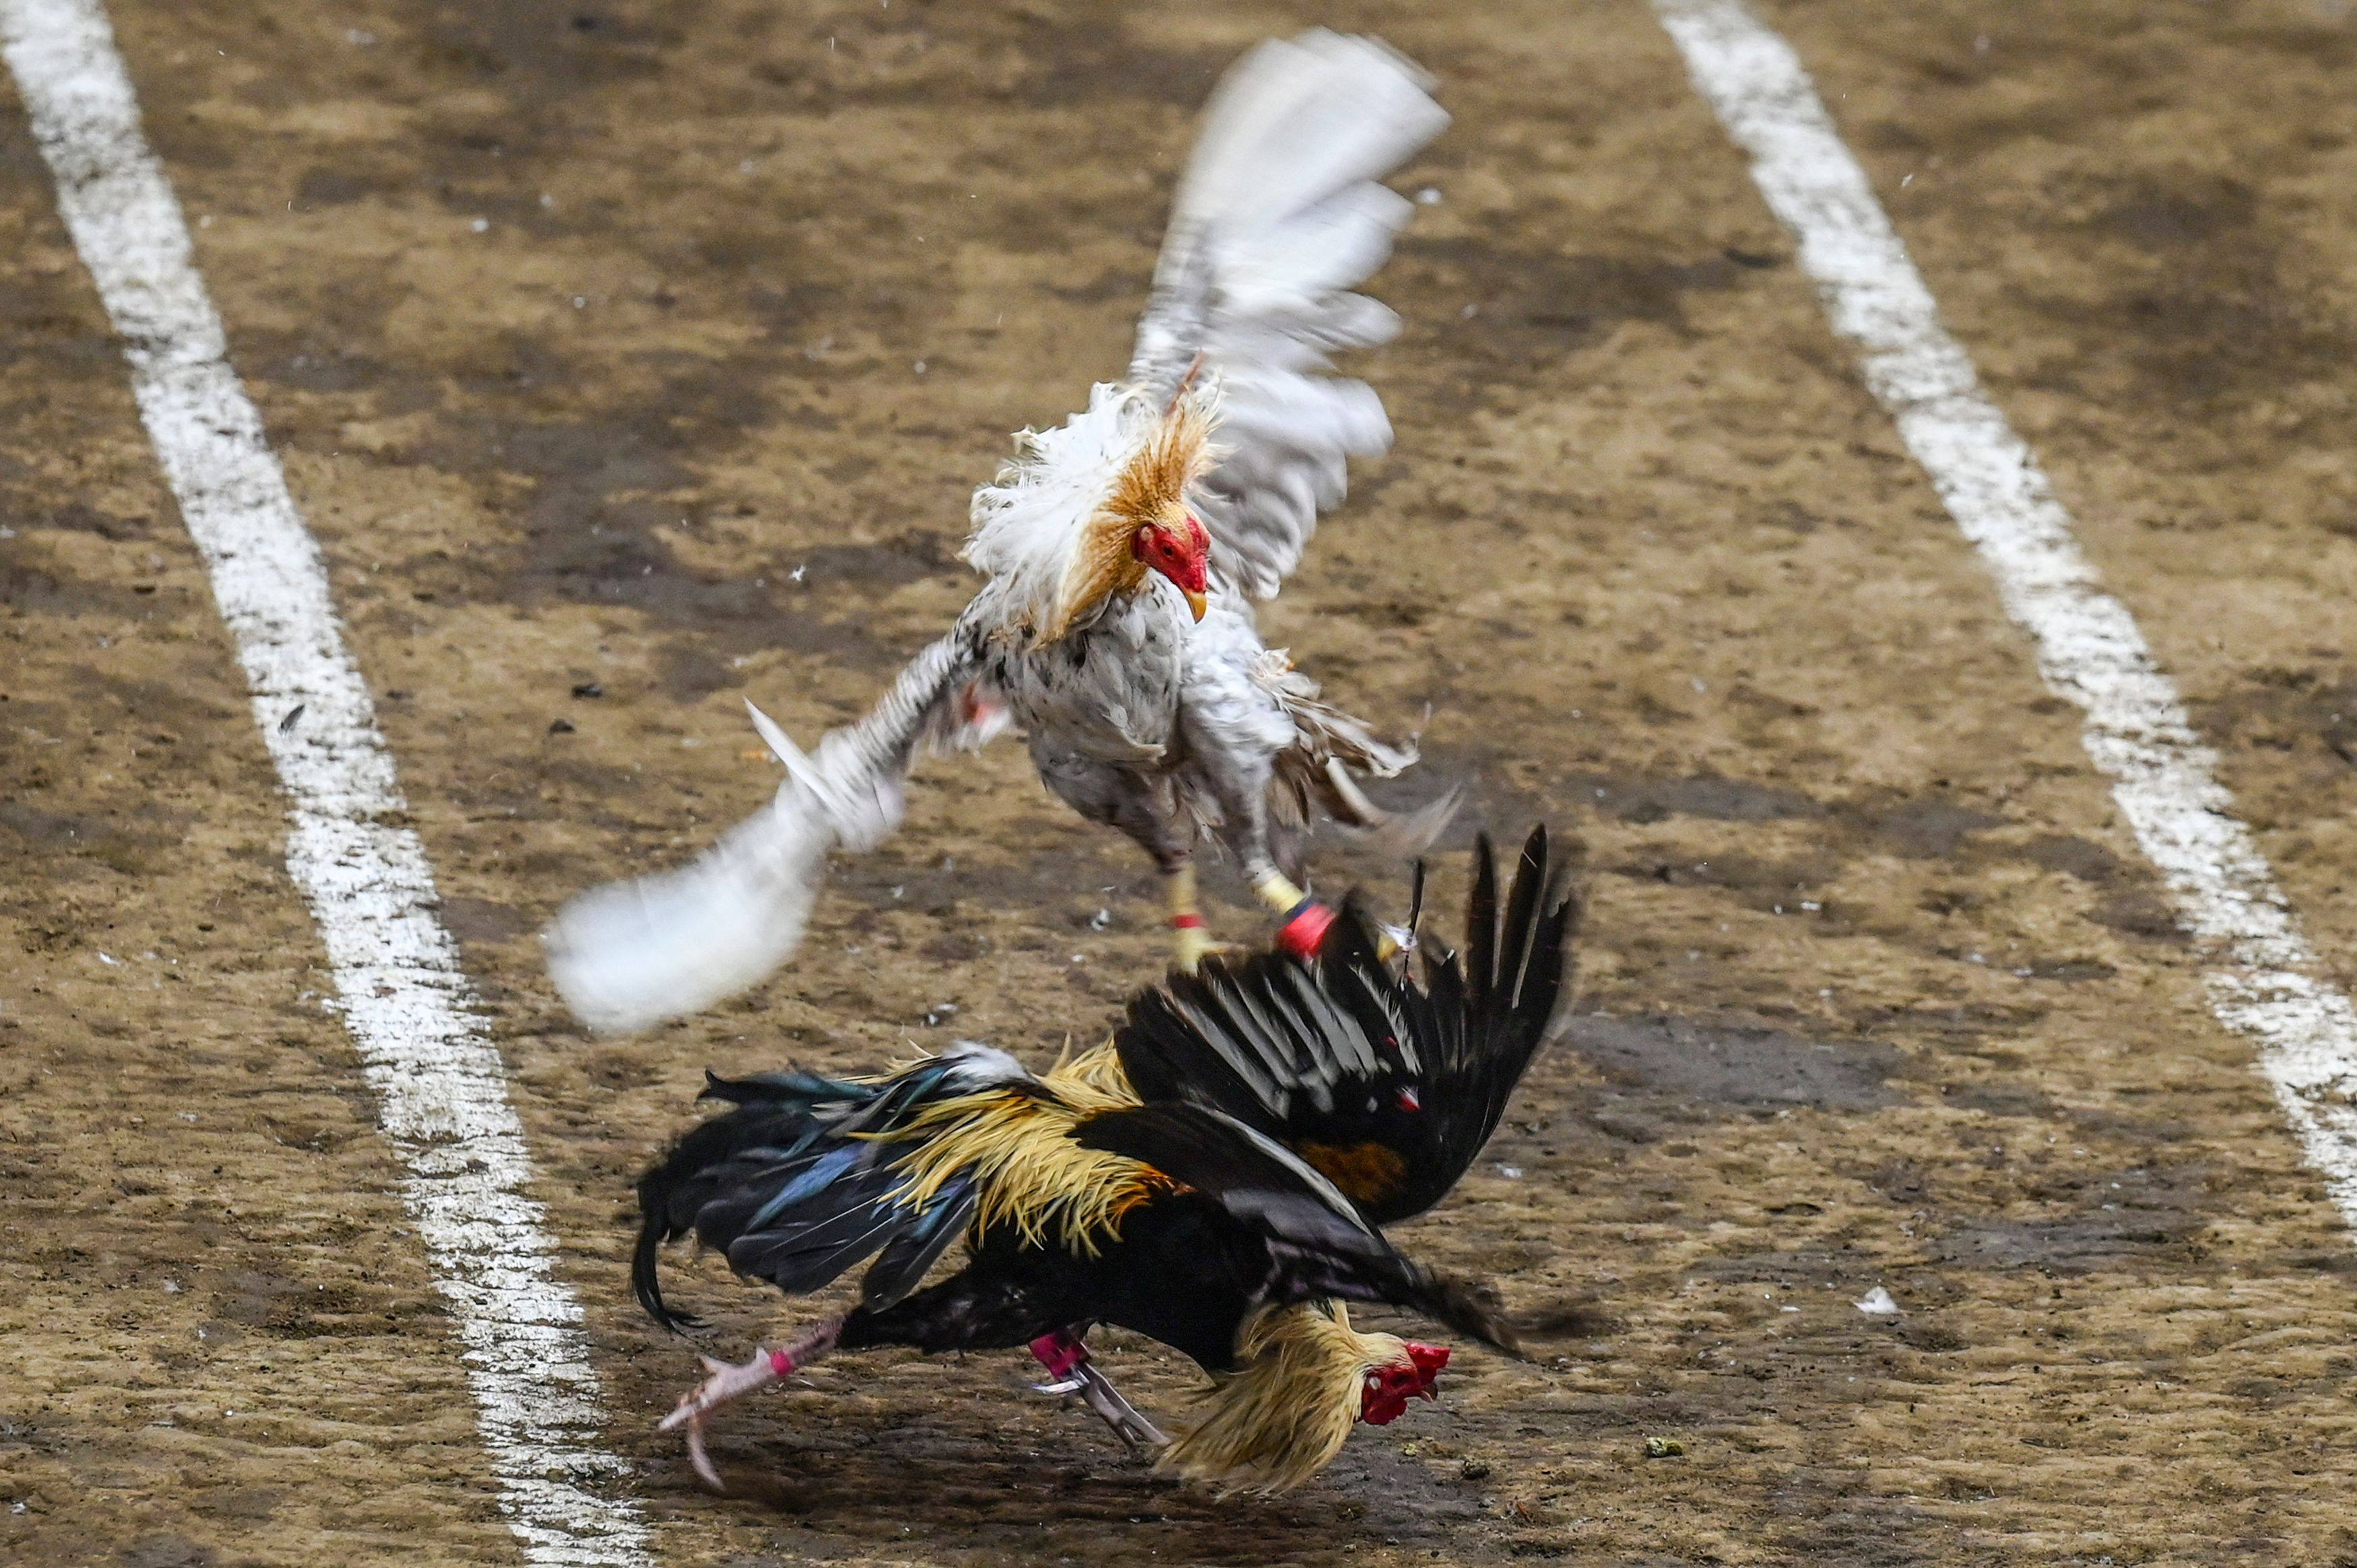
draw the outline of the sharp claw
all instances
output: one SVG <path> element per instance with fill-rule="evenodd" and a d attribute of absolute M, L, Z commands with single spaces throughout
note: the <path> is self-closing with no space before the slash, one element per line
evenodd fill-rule
<path fill-rule="evenodd" d="M 704 1424 L 700 1413 L 690 1416 L 687 1444 L 692 1465 L 695 1472 L 707 1487 L 716 1493 L 725 1493 L 726 1488 L 715 1466 L 711 1464 L 704 1445 Z"/>
<path fill-rule="evenodd" d="M 697 1442 L 703 1415 L 744 1393 L 777 1380 L 780 1375 L 769 1352 L 758 1349 L 750 1360 L 740 1365 L 718 1361 L 707 1356 L 699 1357 L 707 1373 L 706 1380 L 683 1395 L 675 1408 L 658 1423 L 658 1432 L 668 1432 L 685 1424 L 691 1429 L 691 1444 Z"/>
<path fill-rule="evenodd" d="M 1029 1346 L 1032 1354 L 1056 1377 L 1053 1382 L 1032 1385 L 1039 1394 L 1073 1397 L 1097 1415 L 1129 1447 L 1167 1444 L 1168 1439 L 1128 1404 L 1106 1377 L 1092 1365 L 1081 1331 L 1067 1329 L 1042 1336 Z"/>
<path fill-rule="evenodd" d="M 1082 1398 L 1128 1447 L 1166 1445 L 1168 1439 L 1125 1400 L 1103 1375 L 1092 1366 L 1079 1368 L 1076 1379 L 1082 1384 Z"/>

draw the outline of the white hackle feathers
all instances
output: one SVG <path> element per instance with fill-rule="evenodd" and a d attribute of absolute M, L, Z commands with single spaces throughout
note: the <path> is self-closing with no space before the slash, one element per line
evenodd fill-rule
<path fill-rule="evenodd" d="M 1054 429 L 1018 433 L 1014 455 L 994 481 L 975 490 L 971 506 L 972 532 L 962 556 L 979 572 L 1006 587 L 1010 608 L 1031 611 L 1045 622 L 1082 533 L 1077 525 L 1093 514 L 1159 413 L 1133 390 L 1107 382 L 1092 387 L 1088 406 Z"/>
<path fill-rule="evenodd" d="M 1003 628 L 1020 647 L 1060 639 L 1113 591 L 1135 591 L 1146 573 L 1130 551 L 1130 534 L 1167 508 L 1181 506 L 1184 493 L 1200 479 L 1216 454 L 1207 439 L 1219 416 L 1217 386 L 1200 381 L 1166 403 L 1134 387 L 1100 383 L 1092 388 L 1089 406 L 1055 429 L 1018 433 L 1016 452 L 991 484 L 977 489 L 971 504 L 972 532 L 962 556 L 991 580 Z"/>

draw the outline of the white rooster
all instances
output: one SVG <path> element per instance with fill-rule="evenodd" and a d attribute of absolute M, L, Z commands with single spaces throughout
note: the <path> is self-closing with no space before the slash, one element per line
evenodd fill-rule
<path fill-rule="evenodd" d="M 1411 203 L 1378 183 L 1448 124 L 1418 68 L 1378 42 L 1319 30 L 1259 45 L 1215 91 L 1175 207 L 1126 380 L 1092 388 L 1087 408 L 1058 429 L 1018 435 L 1017 456 L 974 497 L 966 560 L 989 579 L 950 633 L 921 652 L 872 712 L 802 753 L 757 709 L 753 722 L 790 772 L 772 802 L 683 869 L 594 890 L 566 907 L 546 934 L 553 977 L 574 1011 L 599 1029 L 633 1029 L 709 1004 L 768 975 L 798 942 L 828 853 L 869 850 L 899 824 L 904 778 L 924 755 L 978 746 L 1010 724 L 1019 727 L 1047 787 L 1088 818 L 1118 828 L 1146 848 L 1166 877 L 1178 962 L 1189 970 L 1210 945 L 1198 912 L 1191 854 L 1207 832 L 1226 842 L 1259 896 L 1285 917 L 1286 945 L 1310 951 L 1331 917 L 1293 881 L 1312 809 L 1410 840 L 1437 831 L 1453 799 L 1396 822 L 1368 802 L 1353 774 L 1392 777 L 1415 758 L 1319 700 L 1316 686 L 1260 641 L 1252 602 L 1274 596 L 1302 554 L 1319 515 L 1344 497 L 1347 458 L 1382 454 L 1392 435 L 1380 399 L 1364 383 L 1329 375 L 1330 351 L 1385 342 L 1397 327 L 1389 308 L 1349 290 L 1382 264 Z"/>

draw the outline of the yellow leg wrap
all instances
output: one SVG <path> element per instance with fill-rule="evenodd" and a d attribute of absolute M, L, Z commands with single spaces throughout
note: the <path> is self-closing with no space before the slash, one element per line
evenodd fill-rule
<path fill-rule="evenodd" d="M 1195 871 L 1190 862 L 1167 874 L 1167 889 L 1174 944 L 1174 962 L 1181 972 L 1194 974 L 1202 958 L 1217 947 L 1209 937 L 1198 906 Z"/>
<path fill-rule="evenodd" d="M 1306 892 L 1272 867 L 1254 882 L 1254 891 L 1269 907 L 1281 915 L 1291 914 L 1307 897 Z"/>

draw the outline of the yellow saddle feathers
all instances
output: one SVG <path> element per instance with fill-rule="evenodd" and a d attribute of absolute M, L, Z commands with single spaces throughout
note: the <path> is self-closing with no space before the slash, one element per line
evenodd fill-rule
<path fill-rule="evenodd" d="M 928 1202 L 952 1178 L 970 1178 L 979 1194 L 973 1229 L 1010 1226 L 1031 1245 L 1057 1244 L 1087 1257 L 1117 1235 L 1120 1220 L 1130 1209 L 1174 1184 L 1148 1166 L 1126 1157 L 1082 1147 L 1068 1134 L 1087 1114 L 1138 1104 L 1109 1042 L 1060 1063 L 1039 1079 L 1047 1096 L 990 1090 L 928 1105 L 904 1125 L 871 1137 L 914 1145 L 896 1164 L 905 1178 L 895 1197 L 916 1205 Z"/>
<path fill-rule="evenodd" d="M 1061 1057 L 1042 1080 L 1064 1098 L 1091 1112 L 1138 1105 L 1141 1101 L 1128 1081 L 1114 1043 L 1108 1040 L 1075 1057 Z"/>

